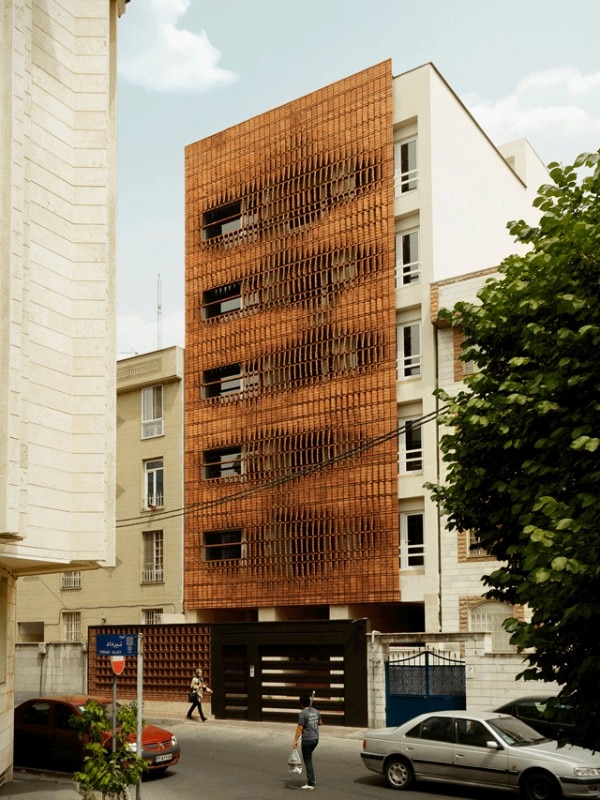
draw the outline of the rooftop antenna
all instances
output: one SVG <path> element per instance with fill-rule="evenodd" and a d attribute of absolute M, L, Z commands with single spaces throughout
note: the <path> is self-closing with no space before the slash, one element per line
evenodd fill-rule
<path fill-rule="evenodd" d="M 162 347 L 162 300 L 161 277 L 158 273 L 157 282 L 157 348 L 159 351 Z"/>

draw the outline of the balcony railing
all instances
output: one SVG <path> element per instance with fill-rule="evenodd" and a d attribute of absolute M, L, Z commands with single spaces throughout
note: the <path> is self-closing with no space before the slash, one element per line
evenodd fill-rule
<path fill-rule="evenodd" d="M 152 566 L 147 566 L 143 568 L 142 577 L 142 583 L 160 583 L 164 581 L 164 571 L 162 567 Z"/>

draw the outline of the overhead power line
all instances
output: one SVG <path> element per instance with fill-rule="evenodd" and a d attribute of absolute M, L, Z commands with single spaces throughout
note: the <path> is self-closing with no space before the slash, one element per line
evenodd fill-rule
<path fill-rule="evenodd" d="M 162 512 L 153 511 L 152 520 L 161 521 L 187 515 L 210 508 L 250 497 L 261 492 L 308 476 L 324 470 L 337 463 L 351 458 L 388 441 L 406 432 L 407 426 L 404 424 L 387 433 L 379 436 L 373 437 L 330 458 L 296 471 L 291 472 L 283 476 L 248 487 L 212 500 L 200 502 L 189 506 Z M 409 420 L 411 429 L 419 428 L 433 420 L 446 411 L 448 407 L 444 406 L 419 418 Z M 116 528 L 123 528 L 141 524 L 149 519 L 148 514 L 125 518 L 117 521 Z"/>

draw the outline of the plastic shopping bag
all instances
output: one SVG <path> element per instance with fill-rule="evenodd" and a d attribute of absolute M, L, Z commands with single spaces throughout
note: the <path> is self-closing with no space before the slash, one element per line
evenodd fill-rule
<path fill-rule="evenodd" d="M 287 761 L 289 770 L 289 772 L 297 774 L 302 774 L 302 764 L 300 756 L 296 749 L 292 749 Z"/>

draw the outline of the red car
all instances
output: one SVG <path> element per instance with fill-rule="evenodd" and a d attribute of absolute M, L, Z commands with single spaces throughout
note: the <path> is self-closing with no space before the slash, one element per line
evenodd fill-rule
<path fill-rule="evenodd" d="M 84 742 L 80 740 L 69 722 L 73 714 L 81 715 L 88 699 L 93 699 L 109 708 L 108 718 L 112 719 L 111 700 L 83 695 L 64 695 L 31 699 L 16 707 L 14 713 L 14 765 L 55 769 L 80 768 L 84 759 Z M 180 748 L 175 736 L 167 730 L 145 723 L 142 732 L 142 756 L 151 772 L 163 771 L 180 761 Z M 131 745 L 135 750 L 135 736 L 131 736 Z M 111 736 L 111 732 L 107 732 L 107 742 Z"/>

